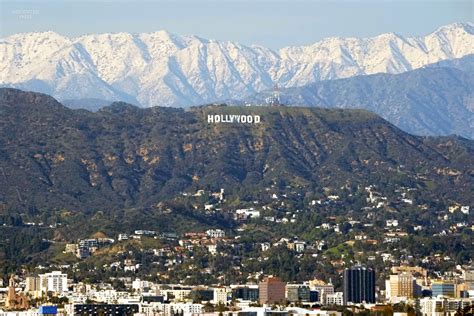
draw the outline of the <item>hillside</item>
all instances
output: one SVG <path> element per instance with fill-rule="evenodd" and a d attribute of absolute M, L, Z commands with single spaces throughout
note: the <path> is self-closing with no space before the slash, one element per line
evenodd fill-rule
<path fill-rule="evenodd" d="M 324 218 L 368 218 L 366 197 L 369 185 L 391 200 L 384 207 L 377 210 L 377 222 L 381 223 L 386 218 L 397 218 L 411 227 L 419 222 L 432 228 L 432 233 L 445 228 L 435 221 L 452 204 L 473 205 L 473 188 L 474 142 L 466 139 L 450 137 L 433 138 L 411 136 L 372 113 L 362 110 L 351 110 L 285 107 L 247 107 L 209 106 L 192 108 L 188 110 L 158 107 L 143 109 L 124 103 L 115 103 L 96 112 L 68 109 L 49 96 L 12 89 L 0 89 L 0 233 L 9 237 L 0 241 L 0 262 L 11 268 L 24 263 L 39 263 L 53 255 L 60 256 L 64 244 L 102 232 L 109 236 L 141 229 L 180 233 L 214 227 L 232 230 L 239 226 L 233 214 L 237 208 L 254 206 L 265 209 L 266 214 L 280 217 L 290 211 L 306 210 L 298 216 L 308 219 L 271 232 L 274 238 L 290 235 L 313 236 L 313 227 Z M 242 114 L 261 115 L 260 124 L 207 123 L 208 114 Z M 194 194 L 199 190 L 218 192 L 225 188 L 225 201 L 214 210 L 206 211 L 204 205 L 218 202 L 207 193 L 202 196 Z M 333 195 L 341 197 L 339 202 L 318 206 L 317 211 L 307 209 L 311 200 L 326 200 Z M 413 205 L 400 201 L 400 192 L 408 192 Z M 259 231 L 268 229 L 264 222 L 251 229 L 258 237 Z"/>
<path fill-rule="evenodd" d="M 255 196 L 273 183 L 285 183 L 311 190 L 329 186 L 368 184 L 373 181 L 383 181 L 387 186 L 394 178 L 422 186 L 430 182 L 432 193 L 467 201 L 472 188 L 473 142 L 454 138 L 422 138 L 406 134 L 377 116 L 362 110 L 342 110 L 277 107 L 234 107 L 216 106 L 193 108 L 189 111 L 167 108 L 140 109 L 123 103 L 115 103 L 95 113 L 67 109 L 49 96 L 10 89 L 2 89 L 0 95 L 0 166 L 2 173 L 0 180 L 0 201 L 10 209 L 24 209 L 65 208 L 77 211 L 91 211 L 99 208 L 114 209 L 151 207 L 161 200 L 170 198 L 184 191 L 191 191 L 206 187 L 215 190 L 224 187 L 228 193 L 237 194 L 242 191 Z M 263 122 L 254 125 L 232 124 L 208 124 L 205 117 L 209 113 L 226 113 L 230 112 L 260 114 Z"/>
<path fill-rule="evenodd" d="M 391 74 L 380 74 L 335 80 L 323 81 L 306 86 L 282 89 L 280 93 L 281 103 L 298 106 L 309 106 L 329 108 L 343 108 L 347 109 L 356 108 L 365 109 L 376 113 L 403 130 L 416 135 L 446 135 L 455 134 L 474 139 L 474 76 L 467 70 L 474 65 L 473 55 L 448 63 L 444 63 L 395 75 Z M 265 104 L 265 100 L 271 95 L 272 91 L 266 91 L 235 103 Z"/>

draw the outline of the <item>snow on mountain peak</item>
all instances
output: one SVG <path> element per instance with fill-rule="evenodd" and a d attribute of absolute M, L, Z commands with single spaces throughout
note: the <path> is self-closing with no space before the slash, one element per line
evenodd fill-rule
<path fill-rule="evenodd" d="M 255 45 L 247 46 L 235 42 L 204 39 L 193 35 L 179 36 L 164 30 L 148 33 L 115 33 L 91 34 L 73 38 L 68 38 L 54 32 L 28 33 L 15 34 L 0 41 L 0 84 L 49 93 L 60 99 L 71 98 L 136 99 L 145 106 L 163 105 L 168 106 L 186 106 L 226 99 L 243 97 L 261 90 L 271 88 L 276 80 L 283 87 L 302 85 L 322 80 L 377 73 L 399 73 L 437 62 L 465 56 L 474 53 L 474 25 L 470 23 L 455 23 L 441 27 L 425 37 L 405 37 L 391 33 L 363 39 L 334 37 L 325 39 L 307 46 L 296 46 L 283 48 L 276 52 L 264 47 Z"/>
<path fill-rule="evenodd" d="M 446 25 L 440 27 L 435 31 L 432 33 L 447 32 L 462 32 L 472 34 L 474 34 L 474 23 L 470 22 L 456 22 L 458 23 L 454 23 Z"/>

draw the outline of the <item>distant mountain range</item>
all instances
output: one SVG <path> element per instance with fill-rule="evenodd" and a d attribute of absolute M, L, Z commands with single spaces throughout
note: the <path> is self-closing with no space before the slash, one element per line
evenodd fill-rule
<path fill-rule="evenodd" d="M 474 53 L 474 25 L 469 23 L 445 25 L 426 37 L 410 38 L 394 34 L 384 34 L 371 38 L 328 38 L 308 46 L 288 47 L 275 51 L 259 46 L 248 46 L 233 42 L 209 40 L 194 36 L 178 36 L 165 31 L 138 34 L 124 33 L 87 35 L 76 38 L 69 38 L 52 32 L 16 34 L 0 40 L 0 85 L 50 94 L 61 100 L 84 99 L 118 100 L 147 107 L 152 106 L 176 106 L 183 107 L 214 102 L 227 99 L 238 99 L 255 94 L 272 87 L 276 81 L 282 88 L 301 86 L 319 81 L 382 73 L 397 74 L 420 68 L 435 63 L 453 60 Z"/>
<path fill-rule="evenodd" d="M 49 96 L 15 89 L 0 89 L 0 210 L 45 214 L 51 209 L 84 212 L 131 210 L 136 217 L 121 218 L 121 222 L 136 220 L 148 221 L 148 216 L 162 217 L 156 210 L 158 202 L 179 196 L 181 192 L 194 192 L 199 189 L 218 190 L 225 188 L 228 198 L 238 198 L 250 201 L 269 196 L 267 188 L 287 190 L 287 186 L 304 193 L 348 187 L 355 191 L 368 185 L 376 185 L 379 190 L 392 192 L 398 186 L 418 188 L 427 200 L 472 204 L 474 141 L 453 137 L 418 137 L 407 134 L 376 115 L 364 110 L 276 107 L 205 106 L 191 108 L 187 110 L 158 107 L 143 109 L 124 103 L 115 103 L 96 112 L 68 109 Z M 207 114 L 252 114 L 261 116 L 261 123 L 252 125 L 232 124 L 208 124 Z M 152 210 L 148 214 L 139 210 Z"/>
<path fill-rule="evenodd" d="M 368 110 L 378 114 L 393 124 L 410 133 L 418 135 L 444 135 L 455 134 L 474 139 L 474 70 L 474 54 L 462 58 L 443 62 L 400 74 L 379 74 L 353 77 L 345 79 L 323 81 L 300 87 L 280 89 L 280 102 L 290 106 L 309 106 L 331 108 L 359 108 Z M 266 100 L 273 94 L 271 89 L 239 101 L 229 101 L 230 104 L 265 104 Z"/>

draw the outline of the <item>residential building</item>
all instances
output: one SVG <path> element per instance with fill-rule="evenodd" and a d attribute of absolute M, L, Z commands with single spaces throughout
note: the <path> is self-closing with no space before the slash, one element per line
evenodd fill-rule
<path fill-rule="evenodd" d="M 265 278 L 262 282 L 259 283 L 259 300 L 261 304 L 272 304 L 286 301 L 285 300 L 285 291 L 286 285 L 281 279 L 277 277 L 270 276 Z"/>
<path fill-rule="evenodd" d="M 193 288 L 188 287 L 178 286 L 174 286 L 170 289 L 162 289 L 160 293 L 165 294 L 168 299 L 173 299 L 176 301 L 185 301 L 190 294 L 192 289 Z"/>
<path fill-rule="evenodd" d="M 203 309 L 203 305 L 201 304 L 187 303 L 173 303 L 169 304 L 164 304 L 164 308 L 163 312 L 164 316 L 184 315 L 188 315 L 201 314 Z"/>
<path fill-rule="evenodd" d="M 334 292 L 336 293 L 328 294 L 325 297 L 324 305 L 344 305 L 344 296 L 343 292 Z"/>
<path fill-rule="evenodd" d="M 210 229 L 206 231 L 207 236 L 211 237 L 212 238 L 221 238 L 225 237 L 225 232 L 223 230 L 219 229 Z"/>
<path fill-rule="evenodd" d="M 68 291 L 67 282 L 67 275 L 62 273 L 61 271 L 55 271 L 39 275 L 40 278 L 41 290 L 45 292 L 51 292 L 59 294 L 63 294 L 63 293 Z"/>
<path fill-rule="evenodd" d="M 289 302 L 309 302 L 310 300 L 310 290 L 309 286 L 302 284 L 288 284 L 286 287 L 286 297 Z"/>
<path fill-rule="evenodd" d="M 31 275 L 26 277 L 26 284 L 25 291 L 29 293 L 32 293 L 36 292 L 41 291 L 41 286 L 40 279 L 38 275 Z"/>
<path fill-rule="evenodd" d="M 474 290 L 474 265 L 470 265 L 472 266 L 469 266 L 464 269 L 463 270 L 463 278 L 466 283 L 470 285 L 471 289 Z"/>
<path fill-rule="evenodd" d="M 209 302 L 213 301 L 214 297 L 214 290 L 206 287 L 196 287 L 191 291 L 190 296 L 194 302 Z"/>
<path fill-rule="evenodd" d="M 439 296 L 454 297 L 455 295 L 455 286 L 454 282 L 450 281 L 439 280 L 437 281 L 433 281 L 431 285 L 432 292 L 432 296 L 435 297 Z"/>
<path fill-rule="evenodd" d="M 118 241 L 122 241 L 130 239 L 128 238 L 130 237 L 126 234 L 122 233 L 123 234 L 119 234 L 118 237 Z"/>
<path fill-rule="evenodd" d="M 239 285 L 237 286 L 231 286 L 232 288 L 232 295 L 233 299 L 236 299 L 246 301 L 258 301 L 259 299 L 259 289 L 258 285 L 247 285 L 243 286 Z"/>
<path fill-rule="evenodd" d="M 334 293 L 334 287 L 332 284 L 328 284 L 326 285 L 319 285 L 311 287 L 311 289 L 316 291 L 318 292 L 322 303 L 324 300 L 325 295 L 332 294 Z"/>
<path fill-rule="evenodd" d="M 90 256 L 91 254 L 89 248 L 83 247 L 78 247 L 76 251 L 76 257 L 80 259 L 84 259 Z"/>
<path fill-rule="evenodd" d="M 310 284 L 310 289 L 314 291 L 317 291 L 319 299 L 318 301 L 322 304 L 325 304 L 326 299 L 326 295 L 335 293 L 334 292 L 334 287 L 332 283 L 327 284 L 323 281 L 319 280 L 313 280 L 309 282 Z"/>
<path fill-rule="evenodd" d="M 228 299 L 228 292 L 226 287 L 218 287 L 213 289 L 213 298 L 212 303 L 215 304 L 226 304 Z"/>
<path fill-rule="evenodd" d="M 460 299 L 444 298 L 440 297 L 434 298 L 425 297 L 425 298 L 420 299 L 420 310 L 423 315 L 433 316 L 442 315 L 455 315 L 453 314 L 459 310 L 457 309 L 462 309 L 473 304 L 473 299 Z"/>
<path fill-rule="evenodd" d="M 394 275 L 390 275 L 389 279 L 386 282 L 386 297 L 390 300 L 395 298 L 399 298 L 404 297 L 402 298 L 410 299 L 415 296 L 415 279 L 411 273 L 401 273 Z"/>

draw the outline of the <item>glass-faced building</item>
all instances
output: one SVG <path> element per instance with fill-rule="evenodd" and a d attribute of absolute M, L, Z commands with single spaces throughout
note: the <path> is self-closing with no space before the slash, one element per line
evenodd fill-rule
<path fill-rule="evenodd" d="M 351 304 L 370 303 L 375 303 L 375 273 L 373 269 L 362 266 L 356 266 L 344 270 L 344 292 L 343 296 L 345 305 Z"/>

